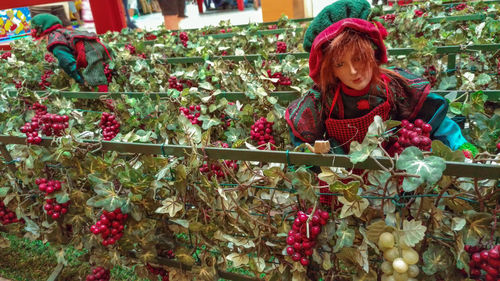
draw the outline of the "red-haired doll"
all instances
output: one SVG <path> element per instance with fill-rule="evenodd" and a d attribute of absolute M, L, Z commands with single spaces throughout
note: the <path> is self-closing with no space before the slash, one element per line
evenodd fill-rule
<path fill-rule="evenodd" d="M 304 48 L 310 52 L 309 64 L 311 77 L 315 83 L 314 87 L 301 98 L 291 103 L 286 112 L 286 119 L 291 129 L 295 145 L 301 142 L 312 143 L 318 140 L 329 139 L 333 147 L 341 148 L 334 152 L 348 152 L 350 143 L 355 140 L 361 143 L 376 115 L 381 116 L 383 120 L 410 120 L 421 119 L 432 126 L 431 138 L 440 140 L 454 150 L 465 149 L 475 152 L 475 147 L 467 142 L 463 136 L 458 125 L 446 116 L 448 104 L 441 96 L 430 93 L 430 86 L 429 82 L 402 69 L 387 69 L 379 66 L 387 61 L 386 49 L 383 40 L 387 34 L 385 28 L 379 23 L 370 22 L 366 20 L 370 10 L 370 4 L 364 0 L 339 0 L 324 9 L 312 22 L 305 35 Z"/>

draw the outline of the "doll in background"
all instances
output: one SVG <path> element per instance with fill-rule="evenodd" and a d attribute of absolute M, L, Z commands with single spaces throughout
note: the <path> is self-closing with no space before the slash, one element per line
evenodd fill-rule
<path fill-rule="evenodd" d="M 58 17 L 50 14 L 39 14 L 32 18 L 31 22 L 32 32 L 32 37 L 36 40 L 47 39 L 47 50 L 53 54 L 58 60 L 59 66 L 71 77 L 77 82 L 92 87 L 97 87 L 99 92 L 108 92 L 108 81 L 104 69 L 104 62 L 112 59 L 106 47 L 101 43 L 96 35 L 88 32 L 71 30 L 63 28 Z"/>
<path fill-rule="evenodd" d="M 310 76 L 316 84 L 303 97 L 291 103 L 287 109 L 285 118 L 291 129 L 292 139 L 295 145 L 305 142 L 313 145 L 316 141 L 329 140 L 336 153 L 348 153 L 351 142 L 355 140 L 361 143 L 376 115 L 381 116 L 383 120 L 408 120 L 412 122 L 416 119 L 421 119 L 432 126 L 430 138 L 440 140 L 454 150 L 468 150 L 474 154 L 478 150 L 464 138 L 458 125 L 446 116 L 448 105 L 445 99 L 436 94 L 430 93 L 430 86 L 429 82 L 403 69 L 384 69 L 380 65 L 387 62 L 387 53 L 383 40 L 387 35 L 387 31 L 380 23 L 367 21 L 371 6 L 366 0 L 340 0 L 324 8 L 311 23 L 305 34 L 304 49 L 310 53 L 309 62 Z M 314 151 L 318 153 L 325 153 L 329 151 Z"/>

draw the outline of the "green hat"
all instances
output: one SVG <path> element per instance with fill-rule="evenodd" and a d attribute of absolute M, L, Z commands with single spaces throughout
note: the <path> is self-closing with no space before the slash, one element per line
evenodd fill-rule
<path fill-rule="evenodd" d="M 51 14 L 43 13 L 35 16 L 31 19 L 31 28 L 37 31 L 33 34 L 38 36 L 46 30 L 50 28 L 55 25 L 62 25 L 62 21 L 56 16 L 55 16 Z"/>
<path fill-rule="evenodd" d="M 316 36 L 332 24 L 346 18 L 354 18 L 367 19 L 371 10 L 370 4 L 365 0 L 339 0 L 324 8 L 313 20 L 306 31 L 304 38 L 303 46 L 305 51 L 309 52 Z"/>

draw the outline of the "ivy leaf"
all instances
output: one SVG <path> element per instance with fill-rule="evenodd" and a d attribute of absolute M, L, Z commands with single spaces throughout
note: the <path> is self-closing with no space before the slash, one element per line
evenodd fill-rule
<path fill-rule="evenodd" d="M 347 224 L 347 220 L 342 220 L 341 223 L 336 232 L 337 240 L 336 239 L 336 244 L 333 250 L 334 252 L 338 252 L 341 248 L 346 247 L 352 247 L 355 236 L 355 232 L 354 229 L 350 229 Z"/>
<path fill-rule="evenodd" d="M 431 244 L 430 245 L 423 254 L 423 259 L 424 265 L 422 268 L 423 272 L 428 275 L 431 276 L 438 272 L 443 271 L 447 269 L 451 266 L 452 259 L 449 257 L 453 255 L 443 247 L 439 245 Z"/>
<path fill-rule="evenodd" d="M 319 167 L 321 168 L 321 172 L 322 173 L 318 174 L 318 178 L 328 184 L 332 184 L 338 177 L 332 170 L 330 167 Z"/>
<path fill-rule="evenodd" d="M 462 162 L 464 161 L 465 157 L 463 153 L 463 152 L 456 150 L 458 151 L 453 151 L 447 146 L 442 142 L 438 140 L 433 140 L 431 146 L 431 150 L 433 155 L 440 157 L 447 161 Z"/>
<path fill-rule="evenodd" d="M 367 207 L 369 206 L 369 202 L 366 198 L 362 198 L 361 200 L 352 201 L 352 203 L 342 196 L 343 197 L 338 197 L 338 199 L 343 205 L 340 216 L 341 220 L 342 219 L 349 216 L 354 215 L 359 218 Z"/>
<path fill-rule="evenodd" d="M 492 215 L 488 213 L 478 213 L 472 210 L 464 212 L 465 216 L 468 226 L 463 229 L 465 233 L 464 238 L 466 244 L 477 244 L 481 238 L 486 237 L 490 231 L 490 227 L 492 220 Z"/>
<path fill-rule="evenodd" d="M 213 87 L 211 83 L 205 81 L 198 84 L 199 89 L 200 88 L 207 90 L 213 90 Z"/>
<path fill-rule="evenodd" d="M 183 210 L 183 204 L 178 201 L 176 197 L 170 197 L 162 201 L 162 206 L 156 209 L 156 213 L 164 214 L 168 214 L 171 217 L 175 217 L 176 213 L 182 210 Z"/>
<path fill-rule="evenodd" d="M 197 119 L 203 122 L 202 124 L 202 128 L 203 130 L 207 130 L 212 127 L 215 126 L 220 125 L 221 123 L 220 119 L 216 119 L 203 115 L 202 115 Z"/>
<path fill-rule="evenodd" d="M 425 233 L 427 228 L 423 226 L 421 221 L 413 220 L 409 221 L 405 220 L 404 222 L 403 220 L 403 230 L 398 230 L 401 232 L 403 241 L 408 245 L 408 246 L 413 247 L 417 244 L 425 237 Z"/>
<path fill-rule="evenodd" d="M 414 191 L 420 184 L 425 183 L 432 185 L 436 183 L 442 176 L 442 174 L 446 166 L 444 161 L 441 157 L 432 156 L 424 158 L 422 151 L 415 147 L 410 147 L 405 149 L 396 163 L 396 167 L 402 170 L 406 170 L 407 173 L 420 176 L 416 177 L 405 178 L 403 182 L 403 187 L 404 191 L 409 192 Z"/>
<path fill-rule="evenodd" d="M 30 219 L 26 217 L 23 217 L 25 221 L 25 226 L 24 230 L 31 233 L 36 238 L 38 238 L 40 235 L 40 229 L 38 225 L 33 221 Z"/>
<path fill-rule="evenodd" d="M 457 86 L 457 80 L 456 76 L 452 75 L 454 76 L 446 76 L 442 78 L 441 82 L 438 87 L 439 90 L 444 90 L 455 89 Z"/>
<path fill-rule="evenodd" d="M 466 220 L 464 218 L 460 217 L 454 217 L 452 220 L 452 227 L 451 227 L 453 231 L 458 231 L 462 230 L 466 223 Z"/>
<path fill-rule="evenodd" d="M 244 136 L 244 132 L 239 128 L 230 127 L 229 129 L 224 132 L 224 136 L 225 135 L 227 139 L 226 139 L 229 144 L 231 144 L 237 141 L 243 134 Z"/>
<path fill-rule="evenodd" d="M 55 196 L 57 203 L 62 204 L 68 202 L 70 200 L 69 195 L 65 192 L 58 192 Z"/>
<path fill-rule="evenodd" d="M 5 197 L 7 194 L 10 188 L 8 187 L 3 187 L 1 188 L 0 189 L 0 197 Z"/>
<path fill-rule="evenodd" d="M 345 198 L 346 199 L 351 202 L 353 201 L 360 200 L 361 196 L 360 198 L 357 194 L 360 186 L 360 182 L 358 181 L 352 181 L 346 184 L 340 181 L 335 181 L 334 183 L 330 185 L 329 190 L 335 193 L 338 192 L 342 192 Z"/>
<path fill-rule="evenodd" d="M 481 73 L 477 78 L 476 84 L 480 86 L 485 86 L 485 85 L 490 83 L 492 79 L 491 78 L 487 73 Z"/>
<path fill-rule="evenodd" d="M 233 266 L 236 268 L 240 267 L 243 265 L 247 265 L 249 262 L 249 258 L 247 254 L 232 253 L 227 256 L 226 255 L 226 259 L 233 262 Z"/>
<path fill-rule="evenodd" d="M 311 172 L 310 174 L 304 167 L 301 167 L 293 173 L 292 184 L 297 190 L 297 194 L 301 196 L 302 198 L 307 200 L 313 203 L 317 200 L 317 195 L 314 187 L 311 182 L 312 182 Z"/>
<path fill-rule="evenodd" d="M 356 141 L 351 142 L 350 147 L 350 161 L 354 164 L 365 161 L 372 153 L 374 149 L 378 147 L 378 138 L 384 134 L 386 127 L 381 117 L 376 115 L 373 122 L 369 126 L 367 133 L 361 144 Z"/>

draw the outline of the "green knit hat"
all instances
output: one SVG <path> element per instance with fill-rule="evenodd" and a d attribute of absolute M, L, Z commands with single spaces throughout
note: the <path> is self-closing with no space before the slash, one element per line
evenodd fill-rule
<path fill-rule="evenodd" d="M 303 45 L 304 49 L 309 52 L 316 36 L 332 24 L 346 18 L 358 18 L 366 20 L 370 14 L 371 8 L 370 4 L 365 0 L 339 0 L 324 8 L 314 19 L 309 26 L 305 33 Z"/>
<path fill-rule="evenodd" d="M 38 35 L 44 32 L 44 31 L 57 24 L 62 25 L 62 21 L 56 16 L 55 16 L 51 14 L 44 13 L 34 16 L 31 20 L 31 28 L 36 30 L 36 35 Z"/>

